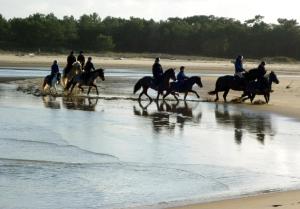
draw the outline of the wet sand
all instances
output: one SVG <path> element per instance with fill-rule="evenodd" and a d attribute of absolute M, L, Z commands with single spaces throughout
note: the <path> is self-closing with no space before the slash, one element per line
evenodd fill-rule
<path fill-rule="evenodd" d="M 236 199 L 226 200 L 208 203 L 177 207 L 172 207 L 172 209 L 270 209 L 274 208 L 287 209 L 295 209 L 300 208 L 300 191 L 287 191 L 289 192 L 284 192 L 267 194 L 256 196 L 242 198 Z"/>
<path fill-rule="evenodd" d="M 235 91 L 230 91 L 227 97 L 228 103 L 234 103 L 239 106 L 262 112 L 267 111 L 290 117 L 297 119 L 300 119 L 300 77 L 279 77 L 280 82 L 277 86 L 275 83 L 272 87 L 274 91 L 271 95 L 269 104 L 265 104 L 264 96 L 259 95 L 255 97 L 254 104 L 251 104 L 249 100 L 243 103 L 235 100 L 241 95 L 241 92 Z M 98 82 L 100 96 L 105 95 L 113 95 L 119 97 L 121 93 L 123 99 L 124 97 L 132 99 L 138 98 L 138 93 L 134 96 L 132 92 L 134 84 L 139 79 L 133 78 L 127 78 L 111 77 L 102 82 Z M 206 76 L 202 76 L 200 71 L 195 71 L 202 77 L 203 89 L 195 86 L 194 88 L 199 94 L 202 101 L 214 102 L 215 96 L 208 95 L 208 92 L 214 89 L 216 77 Z M 21 90 L 27 91 L 28 89 L 41 90 L 42 83 L 42 79 L 38 78 L 33 79 L 21 80 L 16 82 L 21 88 Z M 218 103 L 224 103 L 221 91 L 219 94 L 219 99 Z M 193 100 L 198 99 L 192 94 L 190 94 L 188 99 Z M 171 95 L 167 99 L 174 99 Z M 92 96 L 95 96 L 95 92 L 92 92 Z M 155 97 L 154 91 L 151 97 Z M 179 96 L 182 100 L 183 95 Z M 60 90 L 60 96 L 63 91 Z M 187 75 L 189 72 L 187 69 Z M 82 94 L 83 97 L 86 94 Z"/>

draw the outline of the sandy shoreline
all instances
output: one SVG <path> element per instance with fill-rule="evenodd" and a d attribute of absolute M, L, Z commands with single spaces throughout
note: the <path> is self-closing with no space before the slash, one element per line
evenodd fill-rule
<path fill-rule="evenodd" d="M 241 107 L 263 112 L 267 111 L 294 118 L 300 120 L 300 69 L 300 64 L 273 64 L 267 66 L 267 70 L 274 70 L 279 75 L 291 75 L 291 77 L 279 77 L 280 85 L 273 85 L 274 94 L 272 92 L 270 104 L 266 105 L 253 105 L 249 103 L 236 104 Z M 300 191 L 292 191 L 288 192 L 273 193 L 255 196 L 202 204 L 193 205 L 178 207 L 173 208 L 175 209 L 252 209 L 282 208 L 293 209 L 300 208 Z M 194 73 L 213 73 L 232 74 L 233 67 L 229 60 L 215 61 L 193 60 L 161 60 L 164 67 L 178 67 L 185 64 L 187 71 L 187 75 L 191 70 Z M 65 56 L 36 56 L 32 57 L 28 56 L 0 55 L 0 66 L 7 67 L 49 67 L 53 59 L 58 59 L 61 66 L 64 66 Z M 101 57 L 95 57 L 94 62 L 96 66 L 107 68 L 122 68 L 139 69 L 150 69 L 153 62 L 152 59 L 137 58 L 123 59 L 117 59 Z M 210 96 L 206 93 L 214 88 L 216 77 L 208 77 L 202 76 L 202 80 L 204 87 L 203 89 L 196 88 L 203 100 L 213 101 L 215 96 Z M 25 86 L 35 86 L 35 88 L 40 88 L 42 79 L 31 79 L 16 77 L 8 77 L 6 78 L 0 78 L 0 82 L 9 82 L 19 80 L 14 83 Z M 111 94 L 115 85 L 120 80 L 115 80 L 112 78 L 100 83 L 102 87 L 99 94 L 103 93 Z M 121 84 L 128 88 L 120 92 L 137 98 L 137 95 L 132 95 L 131 90 L 135 80 L 122 80 Z M 228 100 L 234 99 L 240 95 L 240 92 L 231 91 L 228 96 Z M 256 63 L 246 63 L 246 68 L 249 69 L 256 66 Z M 222 94 L 220 92 L 220 103 L 223 103 Z M 262 96 L 258 96 L 256 99 L 263 100 Z"/>
<path fill-rule="evenodd" d="M 245 197 L 234 199 L 225 200 L 213 202 L 183 206 L 175 207 L 171 207 L 168 209 L 269 209 L 273 208 L 288 209 L 295 209 L 300 208 L 300 191 L 289 191 L 285 192 L 280 192 L 264 194 L 256 196 Z"/>

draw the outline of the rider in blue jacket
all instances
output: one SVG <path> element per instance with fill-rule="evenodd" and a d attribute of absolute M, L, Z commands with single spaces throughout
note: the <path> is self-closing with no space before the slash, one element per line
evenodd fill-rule
<path fill-rule="evenodd" d="M 245 70 L 243 67 L 243 56 L 239 55 L 236 59 L 235 64 L 234 62 L 235 66 L 235 76 L 237 76 L 241 78 L 243 78 L 244 77 L 243 72 L 244 74 Z"/>
<path fill-rule="evenodd" d="M 59 73 L 59 69 L 58 65 L 57 60 L 54 60 L 52 65 L 51 68 L 51 77 L 53 78 L 55 75 Z"/>
<path fill-rule="evenodd" d="M 177 77 L 178 87 L 182 87 L 184 83 L 184 81 L 188 79 L 188 78 L 185 74 L 184 72 L 185 68 L 186 67 L 182 66 L 180 67 L 180 71 L 177 75 Z"/>

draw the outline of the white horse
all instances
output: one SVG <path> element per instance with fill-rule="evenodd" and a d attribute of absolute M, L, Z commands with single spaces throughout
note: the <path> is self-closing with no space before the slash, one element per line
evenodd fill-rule
<path fill-rule="evenodd" d="M 67 69 L 70 67 L 66 66 L 66 69 L 65 67 L 62 80 L 63 85 L 66 87 L 69 81 L 71 81 L 73 77 L 82 73 L 81 65 L 79 61 L 77 61 L 73 63 L 70 69 Z"/>
<path fill-rule="evenodd" d="M 57 84 L 59 84 L 61 79 L 61 75 L 62 74 L 58 73 L 54 75 L 52 79 L 51 80 L 51 75 L 46 76 L 44 79 L 43 85 L 43 89 L 45 92 L 45 88 L 47 84 L 49 87 L 50 93 L 52 88 L 55 90 L 55 95 L 57 92 Z"/>

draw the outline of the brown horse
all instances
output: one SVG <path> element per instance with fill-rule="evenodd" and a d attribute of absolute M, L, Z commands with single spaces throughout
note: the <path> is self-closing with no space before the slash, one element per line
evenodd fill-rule
<path fill-rule="evenodd" d="M 170 68 L 163 73 L 161 81 L 159 85 L 156 85 L 155 82 L 154 78 L 153 78 L 150 76 L 146 76 L 142 78 L 135 84 L 134 89 L 134 95 L 140 88 L 144 88 L 143 89 L 139 96 L 139 101 L 144 93 L 152 102 L 152 99 L 148 94 L 147 92 L 149 88 L 150 88 L 157 91 L 158 93 L 156 99 L 159 100 L 160 93 L 161 94 L 163 94 L 163 91 L 168 90 L 170 87 L 170 79 L 175 80 L 176 80 L 175 71 L 173 68 Z"/>
<path fill-rule="evenodd" d="M 71 94 L 75 86 L 78 84 L 78 88 L 82 90 L 83 93 L 84 89 L 83 90 L 82 86 L 89 86 L 89 88 L 87 94 L 88 96 L 92 87 L 96 87 L 95 88 L 98 96 L 99 94 L 98 89 L 95 83 L 95 80 L 99 77 L 104 81 L 105 79 L 104 74 L 104 70 L 102 69 L 98 69 L 89 73 L 83 73 L 72 78 L 73 79 L 69 81 L 65 89 L 67 90 L 71 87 L 70 93 L 68 94 Z"/>

